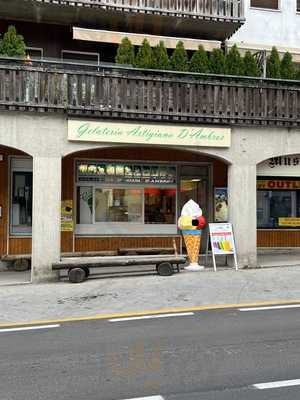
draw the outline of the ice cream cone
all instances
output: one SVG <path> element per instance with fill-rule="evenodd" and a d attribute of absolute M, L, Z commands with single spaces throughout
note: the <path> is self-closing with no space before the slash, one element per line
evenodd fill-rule
<path fill-rule="evenodd" d="M 198 264 L 198 260 L 200 247 L 201 239 L 201 235 L 183 234 L 185 235 L 183 235 L 188 255 L 191 264 Z"/>

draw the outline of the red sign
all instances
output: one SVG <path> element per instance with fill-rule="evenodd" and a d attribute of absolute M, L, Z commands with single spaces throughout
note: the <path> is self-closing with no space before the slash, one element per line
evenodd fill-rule
<path fill-rule="evenodd" d="M 285 190 L 291 190 L 300 189 L 300 181 L 294 180 L 258 180 L 257 183 L 257 189 L 268 189 L 273 190 L 271 189 L 278 190 L 276 189 Z"/>

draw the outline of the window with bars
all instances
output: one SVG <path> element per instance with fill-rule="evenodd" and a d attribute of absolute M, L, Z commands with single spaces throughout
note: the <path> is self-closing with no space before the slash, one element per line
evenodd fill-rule
<path fill-rule="evenodd" d="M 266 9 L 278 10 L 279 8 L 279 0 L 251 0 L 250 3 L 251 7 Z M 300 5 L 300 1 L 298 0 L 297 1 L 297 7 L 299 3 Z"/>

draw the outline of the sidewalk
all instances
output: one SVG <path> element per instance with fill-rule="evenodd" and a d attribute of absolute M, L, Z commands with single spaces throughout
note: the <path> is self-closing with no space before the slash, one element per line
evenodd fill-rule
<path fill-rule="evenodd" d="M 161 277 L 157 275 L 150 275 L 134 277 L 125 277 L 94 279 L 90 279 L 83 283 L 78 285 L 65 282 L 37 285 L 30 285 L 0 286 L 0 323 L 56 319 L 69 317 L 92 316 L 97 314 L 134 312 L 177 307 L 189 307 L 216 304 L 250 303 L 260 301 L 271 301 L 300 300 L 300 267 L 293 267 L 283 267 L 236 271 L 229 269 L 220 270 L 216 273 L 210 270 L 198 273 L 184 272 L 168 277 Z"/>
<path fill-rule="evenodd" d="M 265 268 L 283 266 L 300 266 L 300 251 L 298 250 L 289 248 L 285 249 L 280 249 L 280 253 L 269 248 L 260 250 L 258 254 L 257 268 Z M 10 270 L 6 268 L 4 263 L 0 264 L 0 286 L 8 284 L 15 284 L 30 283 L 31 279 L 31 274 L 30 270 L 23 272 L 17 272 Z M 206 265 L 206 255 L 201 255 L 199 259 L 199 264 Z M 225 265 L 225 257 L 223 256 L 217 258 L 217 262 L 222 266 Z M 212 261 L 211 256 L 207 258 L 208 260 L 209 267 L 212 267 Z"/>

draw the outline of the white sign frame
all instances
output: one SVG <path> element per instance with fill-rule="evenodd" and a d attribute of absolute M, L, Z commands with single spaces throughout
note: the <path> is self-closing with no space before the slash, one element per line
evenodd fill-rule
<path fill-rule="evenodd" d="M 151 123 L 144 124 L 122 121 L 117 122 L 104 120 L 86 120 L 68 119 L 68 141 L 75 141 L 105 143 L 119 143 L 145 145 L 180 146 L 205 147 L 212 147 L 229 148 L 231 145 L 231 128 L 210 126 L 188 125 L 171 124 L 167 123 L 163 124 Z"/>
<path fill-rule="evenodd" d="M 233 255 L 234 261 L 235 270 L 238 271 L 238 266 L 236 250 L 234 237 L 233 228 L 231 223 L 209 223 L 209 237 L 211 245 L 212 256 L 213 260 L 214 271 L 217 272 L 216 259 L 216 255 Z M 219 237 L 221 236 L 228 237 L 230 242 L 231 248 L 230 250 L 221 249 L 217 248 L 218 241 L 216 241 L 215 237 Z"/>

